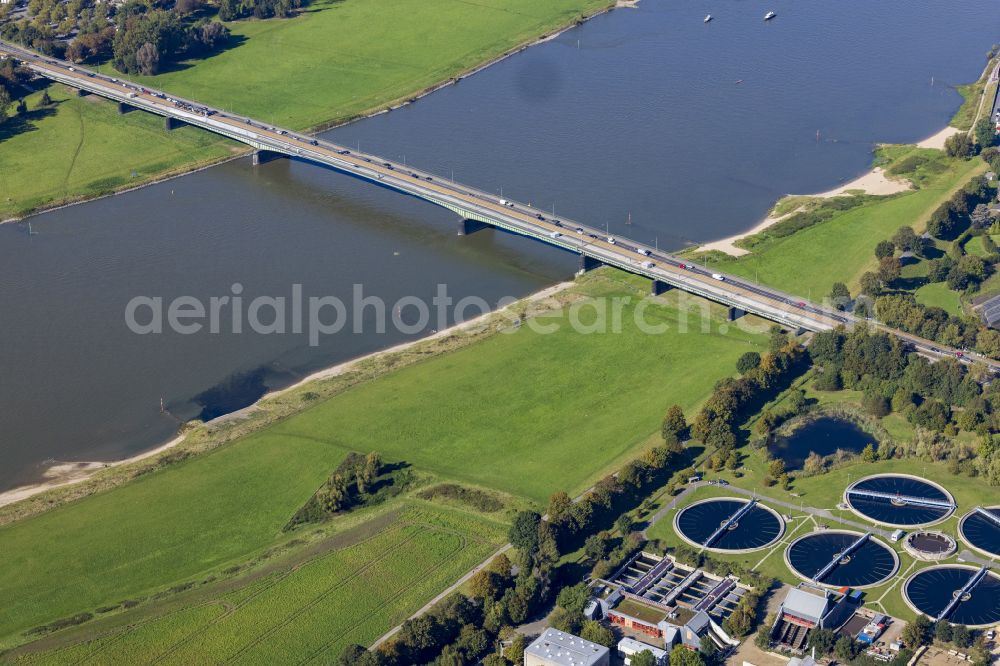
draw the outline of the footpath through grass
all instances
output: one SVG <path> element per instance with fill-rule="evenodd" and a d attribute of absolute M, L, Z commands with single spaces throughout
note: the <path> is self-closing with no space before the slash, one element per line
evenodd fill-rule
<path fill-rule="evenodd" d="M 621 332 L 576 332 L 568 311 L 545 318 L 545 324 L 558 324 L 558 331 L 544 335 L 526 324 L 512 334 L 498 334 L 457 351 L 440 355 L 349 389 L 271 427 L 210 453 L 144 476 L 124 486 L 1 528 L 0 545 L 5 565 L 0 571 L 0 646 L 23 642 L 22 631 L 80 612 L 142 596 L 207 575 L 292 538 L 279 530 L 350 450 L 380 452 L 386 460 L 409 462 L 417 471 L 497 489 L 541 503 L 555 490 L 578 492 L 638 453 L 657 429 L 667 407 L 676 402 L 693 411 L 720 377 L 735 374 L 735 360 L 745 351 L 766 346 L 766 336 L 725 329 L 724 310 L 713 305 L 703 322 L 698 313 L 688 314 L 688 333 L 681 333 L 676 291 L 644 312 L 649 323 L 669 325 L 661 335 L 644 334 L 634 324 L 633 314 L 647 284 L 611 270 L 586 277 L 567 298 L 582 302 L 597 296 L 612 312 L 613 297 L 622 298 Z M 580 321 L 592 322 L 592 305 L 578 310 Z"/>
<path fill-rule="evenodd" d="M 297 129 L 336 123 L 405 100 L 482 64 L 520 45 L 610 5 L 607 0 L 483 0 L 472 4 L 455 0 L 318 0 L 294 19 L 248 20 L 228 24 L 238 46 L 207 59 L 187 62 L 160 76 L 136 78 L 180 95 Z M 49 94 L 63 101 L 49 115 L 35 114 L 22 131 L 9 138 L 0 137 L 0 219 L 23 214 L 45 205 L 102 194 L 224 157 L 237 145 L 190 126 L 167 133 L 160 118 L 136 111 L 119 117 L 115 105 L 90 99 L 65 101 L 65 91 L 55 90 Z M 97 68 L 118 76 L 109 64 Z M 35 109 L 36 96 L 31 97 L 28 108 Z"/>

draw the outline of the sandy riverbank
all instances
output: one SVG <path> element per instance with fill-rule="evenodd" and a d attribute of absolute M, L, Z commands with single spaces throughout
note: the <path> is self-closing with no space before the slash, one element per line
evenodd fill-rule
<path fill-rule="evenodd" d="M 476 328 L 488 319 L 500 313 L 509 311 L 521 304 L 538 302 L 548 298 L 572 286 L 574 282 L 562 282 L 534 293 L 504 308 L 484 314 L 421 338 L 400 344 L 324 368 L 285 388 L 267 393 L 255 403 L 241 410 L 220 416 L 211 422 L 216 423 L 231 419 L 244 417 L 259 407 L 261 403 L 314 382 L 337 376 L 350 371 L 366 360 L 404 351 L 418 345 L 470 329 Z M 80 483 L 89 479 L 102 470 L 127 465 L 152 458 L 171 449 L 185 440 L 186 435 L 180 435 L 152 449 L 118 461 L 95 461 L 59 462 L 48 468 L 43 475 L 44 480 L 38 483 L 19 487 L 0 493 L 0 508 L 54 489 Z"/>
<path fill-rule="evenodd" d="M 911 184 L 905 179 L 890 179 L 881 167 L 874 167 L 870 171 L 851 181 L 828 191 L 812 194 L 789 194 L 782 198 L 801 196 L 819 198 L 827 198 L 859 192 L 871 195 L 891 195 L 911 189 Z M 769 215 L 756 225 L 747 231 L 701 245 L 693 251 L 700 252 L 716 250 L 738 257 L 748 254 L 748 251 L 735 245 L 737 241 L 762 232 L 770 226 L 787 218 L 791 213 L 779 216 Z M 949 126 L 916 144 L 920 148 L 943 149 L 946 139 L 963 131 Z"/>
<path fill-rule="evenodd" d="M 923 148 L 929 148 L 943 150 L 946 142 L 948 138 L 963 131 L 955 127 L 947 126 L 938 132 L 921 141 L 917 142 L 916 146 Z"/>

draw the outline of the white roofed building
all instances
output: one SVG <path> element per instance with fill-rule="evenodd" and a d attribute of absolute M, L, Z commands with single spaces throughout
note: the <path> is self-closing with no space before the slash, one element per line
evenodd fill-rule
<path fill-rule="evenodd" d="M 542 634 L 524 650 L 524 666 L 610 666 L 610 651 L 607 647 L 583 639 L 578 636 L 547 627 Z"/>
<path fill-rule="evenodd" d="M 618 655 L 623 661 L 626 666 L 630 665 L 632 656 L 644 651 L 649 651 L 653 656 L 656 661 L 657 666 L 666 666 L 669 662 L 669 653 L 664 649 L 655 647 L 641 641 L 628 637 L 621 639 L 617 645 Z"/>

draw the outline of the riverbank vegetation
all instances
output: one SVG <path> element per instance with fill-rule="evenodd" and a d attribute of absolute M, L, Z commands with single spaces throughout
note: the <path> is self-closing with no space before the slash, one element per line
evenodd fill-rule
<path fill-rule="evenodd" d="M 542 5 L 525 0 L 488 1 L 474 5 L 434 0 L 414 5 L 403 0 L 320 0 L 289 19 L 245 20 L 224 23 L 229 36 L 210 34 L 211 51 L 204 50 L 202 8 L 179 20 L 181 37 L 151 41 L 147 25 L 163 27 L 148 14 L 136 18 L 136 31 L 130 38 L 118 35 L 86 46 L 87 64 L 116 77 L 109 57 L 130 71 L 157 71 L 148 67 L 155 62 L 160 75 L 136 77 L 145 84 L 299 130 L 335 125 L 412 99 L 522 45 L 611 5 L 607 0 L 553 0 Z M 90 115 L 84 131 L 88 137 L 108 137 L 97 163 L 75 161 L 82 139 L 64 136 L 70 127 L 83 127 L 73 104 L 55 105 L 45 115 L 37 114 L 25 124 L 7 122 L 0 126 L 0 175 L 25 171 L 31 177 L 0 179 L 0 220 L 75 199 L 97 196 L 220 159 L 235 145 L 189 127 L 182 134 L 197 134 L 199 144 L 213 146 L 209 154 L 200 154 L 179 139 L 178 131 L 164 132 L 161 119 L 150 117 L 145 122 L 160 135 L 141 142 L 130 134 L 139 112 L 119 116 L 113 104 L 88 100 L 103 111 Z M 156 58 L 148 48 L 141 63 L 137 56 L 146 43 L 155 44 Z M 49 94 L 67 96 L 54 85 Z M 95 35 L 107 28 L 95 23 Z M 137 165 L 135 152 L 141 153 L 143 164 Z"/>

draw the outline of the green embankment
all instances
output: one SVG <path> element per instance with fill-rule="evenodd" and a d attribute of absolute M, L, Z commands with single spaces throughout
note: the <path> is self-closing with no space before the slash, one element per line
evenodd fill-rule
<path fill-rule="evenodd" d="M 494 488 L 541 503 L 555 490 L 579 491 L 639 452 L 657 429 L 665 409 L 674 402 L 693 410 L 720 377 L 733 374 L 736 359 L 748 349 L 763 349 L 767 336 L 745 333 L 725 323 L 723 309 L 713 306 L 704 332 L 698 311 L 687 314 L 689 332 L 680 333 L 675 291 L 644 312 L 650 324 L 669 324 L 669 333 L 647 336 L 633 322 L 634 309 L 647 285 L 640 280 L 603 270 L 575 286 L 578 300 L 599 295 L 613 313 L 613 297 L 632 299 L 621 307 L 621 332 L 579 334 L 570 327 L 570 310 L 547 317 L 540 323 L 559 325 L 555 333 L 536 332 L 531 325 L 407 367 L 341 393 L 267 429 L 211 453 L 144 476 L 120 488 L 0 528 L 0 545 L 6 565 L 0 569 L 0 596 L 8 601 L 0 611 L 0 646 L 24 642 L 21 632 L 41 624 L 196 579 L 291 538 L 280 534 L 281 527 L 349 450 L 379 450 L 388 461 L 408 461 L 416 471 Z M 591 323 L 593 307 L 580 307 L 579 319 Z"/>
<path fill-rule="evenodd" d="M 296 18 L 229 23 L 238 46 L 207 59 L 185 63 L 165 74 L 141 79 L 153 86 L 297 129 L 346 120 L 408 98 L 505 53 L 515 47 L 609 5 L 608 0 L 485 0 L 473 4 L 449 0 L 428 0 L 416 3 L 399 0 L 318 0 Z M 0 219 L 25 213 L 43 206 L 106 193 L 226 156 L 237 146 L 191 127 L 166 133 L 161 119 L 136 112 L 120 116 L 112 103 L 76 99 L 59 104 L 49 115 L 34 114 L 27 130 L 0 142 Z M 66 92 L 52 85 L 52 97 L 66 98 Z M 28 101 L 30 110 L 36 106 L 34 97 Z M 113 73 L 109 64 L 99 68 Z"/>

